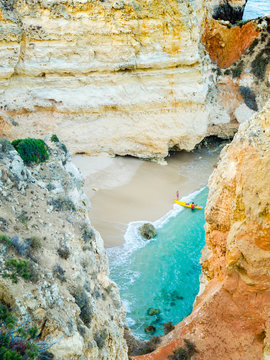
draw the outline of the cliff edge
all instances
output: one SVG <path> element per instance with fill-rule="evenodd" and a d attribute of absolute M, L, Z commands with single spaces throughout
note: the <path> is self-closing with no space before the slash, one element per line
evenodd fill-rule
<path fill-rule="evenodd" d="M 199 352 L 193 359 L 204 360 L 214 359 L 219 360 L 250 360 L 267 359 L 270 355 L 269 337 L 270 291 L 270 279 L 268 270 L 270 265 L 270 190 L 268 177 L 270 166 L 270 103 L 268 102 L 263 111 L 253 118 L 240 126 L 239 130 L 232 143 L 223 150 L 218 166 L 209 180 L 210 191 L 206 209 L 206 245 L 203 251 L 202 261 L 203 277 L 201 281 L 201 290 L 196 300 L 192 314 L 177 325 L 175 329 L 163 338 L 161 346 L 151 354 L 135 357 L 138 360 L 164 360 L 176 349 L 183 346 L 183 339 L 189 339 L 195 344 Z"/>
<path fill-rule="evenodd" d="M 21 319 L 28 319 L 39 327 L 39 340 L 53 345 L 50 349 L 57 359 L 127 360 L 127 347 L 123 337 L 124 327 L 123 321 L 125 316 L 121 303 L 118 288 L 108 277 L 108 265 L 102 239 L 91 225 L 88 216 L 88 201 L 82 189 L 83 181 L 81 174 L 73 164 L 63 143 L 48 141 L 49 149 L 49 160 L 39 164 L 26 166 L 13 146 L 6 140 L 0 140 L 0 147 L 0 279 L 0 301 L 11 309 Z M 16 265 L 23 260 L 26 268 L 23 274 Z"/>

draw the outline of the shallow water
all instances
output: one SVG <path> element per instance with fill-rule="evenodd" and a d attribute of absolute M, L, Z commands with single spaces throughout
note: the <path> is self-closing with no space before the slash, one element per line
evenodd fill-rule
<path fill-rule="evenodd" d="M 222 145 L 213 151 L 209 151 L 205 149 L 188 153 L 183 151 L 177 153 L 167 158 L 167 165 L 163 166 L 159 164 L 128 157 L 124 158 L 117 157 L 113 158 L 103 157 L 93 158 L 85 156 L 77 156 L 72 159 L 81 170 L 86 179 L 85 184 L 86 193 L 91 199 L 90 217 L 93 225 L 101 234 L 106 248 L 114 247 L 124 243 L 124 235 L 130 222 L 143 220 L 154 221 L 170 211 L 177 189 L 181 198 L 205 186 L 218 158 Z M 96 187 L 99 191 L 92 191 Z"/>
<path fill-rule="evenodd" d="M 175 325 L 191 313 L 194 300 L 199 290 L 199 277 L 201 270 L 199 262 L 201 250 L 205 243 L 204 222 L 204 210 L 198 210 L 193 211 L 175 204 L 174 209 L 168 215 L 154 223 L 157 228 L 157 236 L 153 240 L 146 242 L 139 236 L 138 229 L 142 222 L 131 223 L 125 236 L 126 243 L 123 247 L 108 249 L 108 254 L 110 262 L 111 273 L 110 277 L 116 282 L 120 289 L 121 296 L 127 311 L 127 321 L 129 326 L 136 335 L 146 338 L 150 336 L 145 333 L 144 328 L 149 325 L 154 325 L 157 330 L 153 335 L 160 335 L 163 331 L 163 324 L 171 320 Z M 195 203 L 205 206 L 209 189 L 205 188 L 194 197 Z M 150 307 L 160 310 L 160 314 L 152 316 L 146 314 Z"/>
<path fill-rule="evenodd" d="M 248 0 L 244 13 L 243 18 L 243 20 L 248 20 L 263 16 L 270 15 L 270 1 L 268 0 Z"/>

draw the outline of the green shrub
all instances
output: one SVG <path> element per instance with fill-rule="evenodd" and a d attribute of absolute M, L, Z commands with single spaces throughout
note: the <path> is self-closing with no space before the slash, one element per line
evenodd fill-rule
<path fill-rule="evenodd" d="M 17 320 L 10 312 L 8 308 L 4 305 L 0 303 L 0 359 L 7 360 L 22 360 L 26 359 L 33 360 L 41 358 L 42 354 L 47 353 L 51 355 L 50 359 L 54 358 L 53 354 L 47 351 L 50 346 L 45 343 L 35 344 L 35 340 L 37 339 L 38 332 L 38 328 L 34 326 L 30 326 L 29 322 L 25 322 L 20 326 L 17 325 Z"/>
<path fill-rule="evenodd" d="M 27 215 L 27 214 L 23 209 L 20 214 L 21 215 L 18 215 L 17 219 L 27 228 L 28 228 L 28 224 L 29 218 Z"/>
<path fill-rule="evenodd" d="M 20 155 L 26 165 L 30 165 L 32 163 L 38 163 L 46 161 L 49 157 L 49 152 L 48 154 L 49 149 L 45 142 L 44 141 L 40 139 L 27 138 L 25 139 L 18 139 L 13 141 L 12 144 L 17 151 Z"/>
<path fill-rule="evenodd" d="M 5 235 L 4 234 L 0 234 L 0 243 L 7 245 L 9 248 L 12 244 L 12 241 Z"/>
<path fill-rule="evenodd" d="M 9 311 L 7 307 L 1 304 L 0 305 L 0 317 L 1 323 L 3 322 L 7 328 L 8 327 L 10 329 L 14 329 L 15 323 L 16 323 L 16 319 Z"/>
<path fill-rule="evenodd" d="M 54 142 L 59 142 L 59 139 L 56 134 L 53 134 L 51 137 L 51 141 Z"/>
<path fill-rule="evenodd" d="M 68 152 L 66 145 L 62 143 L 60 143 L 60 149 L 62 149 L 66 155 Z"/>
<path fill-rule="evenodd" d="M 8 272 L 4 272 L 2 276 L 7 277 L 11 279 L 13 283 L 17 283 L 18 281 L 18 277 L 22 277 L 23 279 L 28 280 L 30 277 L 29 266 L 29 262 L 26 260 L 18 260 L 14 258 L 13 259 L 7 260 L 6 263 L 6 270 L 10 271 Z"/>

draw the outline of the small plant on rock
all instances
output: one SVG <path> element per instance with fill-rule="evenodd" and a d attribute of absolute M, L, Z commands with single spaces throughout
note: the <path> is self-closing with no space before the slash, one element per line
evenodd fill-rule
<path fill-rule="evenodd" d="M 144 354 L 150 353 L 154 351 L 155 349 L 156 351 L 157 346 L 161 341 L 160 337 L 156 336 L 152 336 L 154 337 L 151 337 L 149 341 L 146 342 L 144 350 Z"/>
<path fill-rule="evenodd" d="M 32 249 L 37 250 L 41 248 L 41 246 L 42 246 L 40 237 L 36 236 L 33 236 L 28 239 L 27 240 L 29 244 L 29 245 Z"/>
<path fill-rule="evenodd" d="M 92 228 L 90 228 L 86 225 L 83 229 L 83 238 L 85 242 L 85 243 L 89 243 L 93 238 L 94 240 L 95 234 Z"/>
<path fill-rule="evenodd" d="M 190 360 L 192 356 L 199 352 L 196 347 L 190 340 L 186 339 L 184 339 L 184 341 L 185 345 L 173 351 L 173 354 L 168 356 L 168 359 L 171 360 Z"/>
<path fill-rule="evenodd" d="M 6 139 L 4 138 L 5 139 L 0 139 L 0 152 L 6 153 L 12 150 L 13 150 L 11 143 Z"/>
<path fill-rule="evenodd" d="M 54 142 L 59 142 L 59 139 L 56 134 L 53 134 L 51 137 L 51 141 Z"/>
<path fill-rule="evenodd" d="M 59 279 L 61 282 L 65 282 L 66 280 L 65 274 L 65 270 L 58 264 L 54 265 L 53 269 L 53 273 L 55 277 Z"/>
<path fill-rule="evenodd" d="M 20 155 L 26 165 L 30 165 L 32 163 L 38 163 L 46 161 L 49 157 L 49 152 L 48 154 L 49 149 L 45 142 L 44 141 L 40 139 L 27 138 L 25 139 L 18 139 L 13 141 L 12 144 L 17 151 Z"/>
<path fill-rule="evenodd" d="M 59 256 L 64 259 L 67 260 L 70 255 L 70 250 L 66 244 L 62 242 L 61 241 L 60 246 L 57 251 Z"/>
<path fill-rule="evenodd" d="M 75 299 L 75 303 L 77 304 L 81 311 L 80 316 L 81 319 L 86 326 L 89 326 L 92 320 L 93 315 L 93 311 L 90 304 L 88 295 L 83 287 L 78 286 L 75 290 L 73 294 L 73 295 Z"/>
<path fill-rule="evenodd" d="M 6 270 L 9 272 L 4 272 L 3 276 L 11 279 L 13 283 L 18 283 L 18 277 L 22 277 L 23 279 L 28 280 L 30 276 L 30 274 L 28 268 L 29 262 L 25 260 L 18 260 L 14 258 L 9 260 L 6 263 Z"/>
<path fill-rule="evenodd" d="M 2 234 L 0 234 L 0 243 L 1 243 L 8 246 L 8 247 L 12 246 L 12 242 L 6 235 Z"/>
<path fill-rule="evenodd" d="M 132 353 L 133 356 L 142 355 L 150 353 L 156 350 L 156 349 L 158 345 L 161 341 L 160 337 L 156 336 L 153 336 L 147 341 L 141 344 L 141 346 Z"/>
<path fill-rule="evenodd" d="M 28 228 L 28 224 L 29 218 L 27 215 L 26 211 L 24 210 L 23 209 L 19 215 L 18 215 L 17 219 L 27 228 Z"/>
<path fill-rule="evenodd" d="M 51 201 L 50 204 L 53 205 L 53 210 L 58 211 L 76 211 L 76 208 L 74 204 L 71 199 L 67 198 L 59 197 L 58 199 L 54 200 Z"/>

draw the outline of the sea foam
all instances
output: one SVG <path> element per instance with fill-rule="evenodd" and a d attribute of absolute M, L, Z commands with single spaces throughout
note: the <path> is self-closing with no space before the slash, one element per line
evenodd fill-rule
<path fill-rule="evenodd" d="M 136 221 L 129 223 L 126 231 L 124 237 L 124 244 L 120 246 L 106 249 L 109 260 L 110 268 L 118 266 L 120 262 L 123 263 L 127 262 L 130 256 L 137 250 L 145 246 L 150 241 L 155 241 L 155 238 L 147 241 L 140 236 L 139 227 L 146 223 L 152 223 L 156 229 L 160 229 L 172 218 L 178 215 L 182 211 L 184 210 L 184 207 L 173 202 L 173 208 L 163 216 L 157 220 L 153 222 L 145 220 Z M 202 192 L 206 187 L 202 188 L 186 196 L 181 198 L 181 201 L 188 202 L 192 202 L 196 196 Z M 136 276 L 133 272 L 133 277 Z"/>

